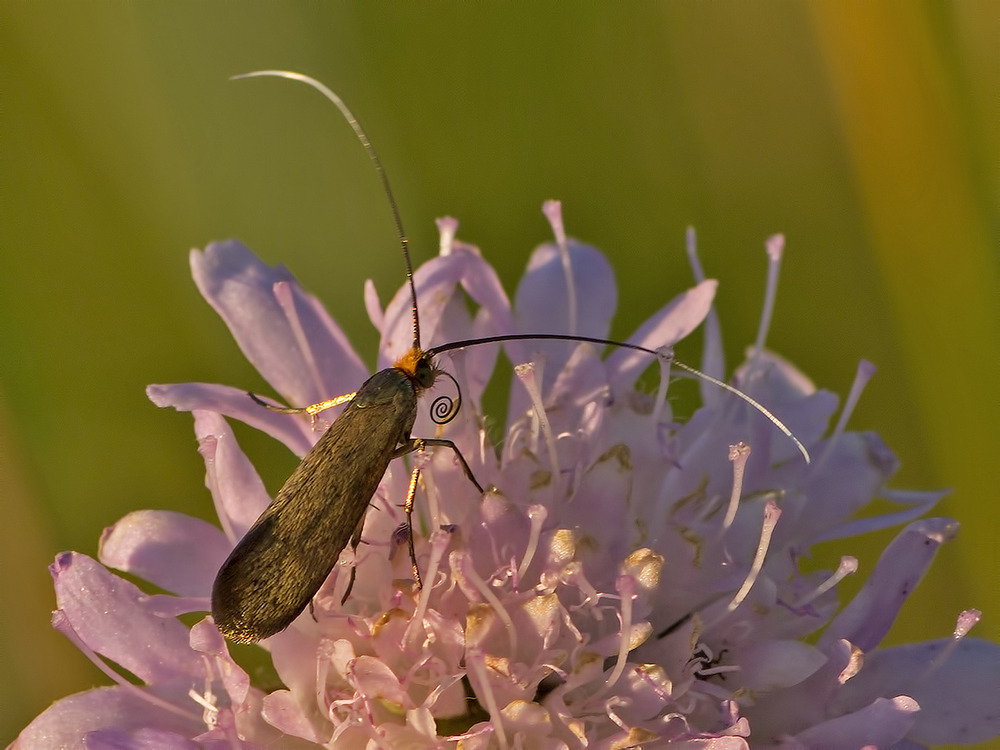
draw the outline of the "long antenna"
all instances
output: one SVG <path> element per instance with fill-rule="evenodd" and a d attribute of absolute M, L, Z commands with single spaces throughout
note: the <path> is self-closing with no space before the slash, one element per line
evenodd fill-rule
<path fill-rule="evenodd" d="M 780 431 L 793 442 L 808 464 L 811 460 L 807 449 L 785 424 L 761 403 L 743 391 L 723 381 L 673 358 L 672 351 L 669 347 L 662 351 L 657 351 L 637 344 L 581 335 L 539 333 L 537 334 L 508 334 L 451 342 L 427 350 L 426 354 L 433 356 L 449 351 L 461 349 L 474 345 L 512 341 L 548 340 L 553 341 L 571 341 L 626 348 L 646 353 L 659 358 L 667 357 L 671 364 L 695 377 L 699 378 L 733 394 L 738 397 L 764 416 Z"/>
<path fill-rule="evenodd" d="M 355 116 L 338 95 L 326 86 L 312 77 L 291 71 L 277 70 L 262 70 L 234 76 L 230 80 L 258 77 L 278 77 L 302 82 L 317 90 L 336 106 L 353 130 L 368 154 L 381 181 L 391 212 L 405 263 L 407 280 L 410 288 L 412 302 L 411 307 L 413 326 L 413 349 L 420 349 L 420 335 L 418 310 L 412 264 L 408 249 L 408 242 L 393 193 L 385 170 L 371 142 Z"/>
<path fill-rule="evenodd" d="M 310 76 L 290 71 L 278 70 L 262 70 L 234 76 L 230 80 L 258 77 L 278 77 L 302 82 L 317 90 L 336 106 L 353 130 L 368 154 L 381 181 L 391 212 L 405 263 L 407 280 L 410 288 L 413 329 L 413 349 L 431 358 L 437 354 L 479 344 L 521 340 L 548 340 L 573 341 L 629 348 L 663 358 L 664 353 L 633 344 L 586 336 L 554 334 L 517 334 L 460 341 L 437 346 L 422 353 L 420 349 L 419 317 L 413 271 L 406 237 L 395 199 L 385 170 L 372 144 L 357 119 L 339 96 L 325 85 Z M 671 353 L 669 357 L 672 364 L 692 375 L 734 394 L 763 415 L 795 444 L 807 463 L 811 461 L 808 451 L 788 427 L 763 405 L 741 390 L 673 358 Z"/>

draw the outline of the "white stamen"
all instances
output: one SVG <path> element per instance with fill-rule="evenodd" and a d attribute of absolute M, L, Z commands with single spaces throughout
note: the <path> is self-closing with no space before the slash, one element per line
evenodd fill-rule
<path fill-rule="evenodd" d="M 955 629 L 953 633 L 953 638 L 958 639 L 964 638 L 969 632 L 981 619 L 981 611 L 976 609 L 971 609 L 962 611 L 957 620 Z"/>
<path fill-rule="evenodd" d="M 209 730 L 214 729 L 217 725 L 219 710 L 215 702 L 216 698 L 210 687 L 210 683 L 207 679 L 204 695 L 199 693 L 192 688 L 188 690 L 188 695 L 192 700 L 203 708 L 202 720 Z"/>
<path fill-rule="evenodd" d="M 434 471 L 421 470 L 420 476 L 424 489 L 426 517 L 429 521 L 429 528 L 438 529 L 449 521 L 442 508 L 440 494 L 437 489 Z M 430 451 L 419 451 L 424 457 L 425 464 L 421 468 L 433 466 L 434 456 Z M 415 503 L 415 507 L 419 508 L 419 505 Z"/>
<path fill-rule="evenodd" d="M 515 366 L 515 373 L 526 389 L 532 402 L 533 414 L 545 440 L 548 451 L 553 477 L 552 486 L 556 487 L 561 474 L 556 451 L 556 442 L 544 406 L 540 389 L 541 375 L 541 367 L 533 363 L 523 363 Z"/>
<path fill-rule="evenodd" d="M 765 244 L 769 261 L 767 282 L 764 303 L 756 341 L 754 347 L 754 356 L 758 355 L 763 351 L 772 318 L 776 297 L 779 274 L 785 239 L 781 233 L 768 238 Z"/>
<path fill-rule="evenodd" d="M 632 639 L 632 605 L 635 598 L 636 581 L 634 577 L 629 575 L 620 575 L 616 581 L 616 589 L 621 598 L 620 619 L 620 636 L 615 666 L 609 675 L 601 692 L 608 690 L 614 686 L 620 678 L 625 669 Z"/>
<path fill-rule="evenodd" d="M 670 380 L 671 363 L 673 362 L 673 349 L 670 347 L 662 347 L 657 350 L 660 369 L 660 380 L 656 400 L 652 417 L 652 424 L 656 425 L 659 424 L 663 411 L 666 407 L 666 398 Z"/>
<path fill-rule="evenodd" d="M 561 211 L 561 202 L 557 200 L 550 200 L 543 203 L 543 213 L 550 222 L 558 247 L 566 282 L 569 312 L 569 334 L 574 336 L 577 332 L 577 300 L 573 273 Z"/>
<path fill-rule="evenodd" d="M 484 706 L 490 715 L 490 720 L 494 727 L 499 744 L 503 750 L 507 750 L 508 744 L 501 720 L 501 712 L 489 682 L 482 652 L 479 648 L 470 648 L 466 655 L 466 665 L 476 677 L 480 687 L 475 691 L 478 699 Z"/>
<path fill-rule="evenodd" d="M 707 278 L 700 261 L 697 250 L 697 242 L 696 231 L 693 226 L 687 226 L 685 234 L 685 239 L 686 251 L 696 282 L 700 283 Z"/>
<path fill-rule="evenodd" d="M 928 679 L 945 663 L 974 625 L 979 622 L 981 615 L 979 610 L 972 609 L 961 612 L 956 622 L 951 641 L 946 645 L 916 682 L 923 683 Z"/>
<path fill-rule="evenodd" d="M 762 568 L 771 537 L 781 511 L 773 501 L 769 500 L 765 505 L 763 522 L 760 537 L 755 555 L 749 571 L 740 588 L 718 619 L 735 611 L 746 598 L 753 586 Z M 710 626 L 706 623 L 706 629 Z"/>
<path fill-rule="evenodd" d="M 746 464 L 751 452 L 750 446 L 742 441 L 729 447 L 729 459 L 733 464 L 733 485 L 729 505 L 719 533 L 723 533 L 731 526 L 738 510 Z"/>
<path fill-rule="evenodd" d="M 321 638 L 316 649 L 316 671 L 315 694 L 316 703 L 321 713 L 330 716 L 332 722 L 337 723 L 335 719 L 336 715 L 335 708 L 339 705 L 348 705 L 353 699 L 335 702 L 327 702 L 326 684 L 335 650 L 335 643 L 328 638 Z"/>
<path fill-rule="evenodd" d="M 415 640 L 417 628 L 417 624 L 423 622 L 428 608 L 430 598 L 443 556 L 449 545 L 451 535 L 440 528 L 431 533 L 429 538 L 430 554 L 424 575 L 426 579 L 425 583 L 421 590 L 417 605 L 404 633 L 403 643 L 412 645 Z"/>
<path fill-rule="evenodd" d="M 798 609 L 805 606 L 840 583 L 843 579 L 857 571 L 858 567 L 858 563 L 857 558 L 850 556 L 842 556 L 837 569 L 822 583 L 811 591 L 797 598 L 793 605 Z"/>
<path fill-rule="evenodd" d="M 516 652 L 518 642 L 516 629 L 510 616 L 499 599 L 475 570 L 470 555 L 465 552 L 453 551 L 452 556 L 452 564 L 460 566 L 462 574 L 466 579 L 476 589 L 495 612 L 504 625 L 508 636 L 511 654 Z"/>
<path fill-rule="evenodd" d="M 877 370 L 875 364 L 863 359 L 858 364 L 855 377 L 837 423 L 828 441 L 817 466 L 813 471 L 820 471 L 825 461 L 834 450 L 838 440 L 845 430 L 850 417 L 857 405 L 864 389 Z"/>
<path fill-rule="evenodd" d="M 442 217 L 436 221 L 440 236 L 439 255 L 446 256 L 452 254 L 453 244 L 459 224 L 458 220 L 452 217 Z"/>
<path fill-rule="evenodd" d="M 862 359 L 858 364 L 856 375 L 833 434 L 835 438 L 844 432 L 846 425 L 856 406 L 864 389 L 877 370 L 876 366 L 868 360 Z"/>
<path fill-rule="evenodd" d="M 517 581 L 522 580 L 526 574 L 527 570 L 530 565 L 537 550 L 542 527 L 547 517 L 547 510 L 545 506 L 536 504 L 529 507 L 527 511 L 527 515 L 531 523 L 529 533 L 529 537 L 525 552 L 520 564 L 517 569 Z"/>

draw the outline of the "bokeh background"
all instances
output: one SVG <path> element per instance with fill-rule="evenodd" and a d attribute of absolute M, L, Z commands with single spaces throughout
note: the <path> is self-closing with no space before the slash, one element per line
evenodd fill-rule
<path fill-rule="evenodd" d="M 903 461 L 895 487 L 955 488 L 939 510 L 964 524 L 902 614 L 891 642 L 948 636 L 959 609 L 976 606 L 986 613 L 975 634 L 1000 639 L 1000 517 L 996 451 L 1000 409 L 1000 117 L 1000 15 L 996 1 L 506 4 L 100 2 L 5 0 L 0 7 L 0 180 L 0 577 L 0 740 L 7 740 L 55 698 L 108 680 L 48 626 L 54 599 L 46 567 L 61 549 L 95 553 L 101 530 L 132 509 L 167 508 L 212 517 L 189 416 L 154 408 L 143 395 L 147 383 L 202 380 L 263 388 L 189 278 L 187 251 L 215 239 L 239 237 L 269 262 L 284 262 L 324 301 L 371 364 L 377 340 L 363 313 L 362 283 L 373 277 L 384 300 L 402 279 L 392 226 L 376 177 L 358 144 L 330 105 L 302 85 L 274 80 L 228 81 L 235 74 L 268 67 L 312 73 L 336 89 L 358 113 L 387 165 L 418 261 L 436 252 L 435 216 L 459 217 L 461 237 L 482 247 L 511 292 L 533 246 L 550 238 L 539 207 L 547 198 L 561 198 L 569 232 L 606 250 L 615 265 L 622 296 L 613 334 L 621 337 L 692 281 L 682 248 L 685 226 L 696 226 L 706 271 L 721 281 L 718 304 L 730 364 L 755 335 L 765 278 L 764 238 L 781 230 L 789 240 L 770 346 L 799 364 L 819 386 L 846 393 L 862 356 L 880 365 L 852 421 L 853 428 L 878 430 Z M 295 460 L 266 439 L 239 435 L 273 489 Z M 890 532 L 837 548 L 862 557 L 861 583 Z M 697 340 L 680 355 L 697 362 Z"/>

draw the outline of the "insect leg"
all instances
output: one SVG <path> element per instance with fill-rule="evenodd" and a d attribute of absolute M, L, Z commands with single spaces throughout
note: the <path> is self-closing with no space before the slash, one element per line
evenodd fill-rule
<path fill-rule="evenodd" d="M 416 559 L 415 555 L 414 536 L 412 525 L 412 516 L 415 494 L 421 471 L 420 468 L 415 468 L 411 474 L 409 486 L 406 499 L 404 505 L 409 554 L 411 559 L 411 564 L 418 590 L 422 588 L 422 581 Z"/>
<path fill-rule="evenodd" d="M 451 448 L 454 452 L 466 476 L 481 494 L 485 492 L 483 488 L 473 474 L 466 460 L 460 450 L 452 441 L 443 439 L 421 438 L 416 438 L 409 441 L 414 444 L 412 450 L 422 451 L 427 446 L 439 446 Z"/>
<path fill-rule="evenodd" d="M 454 452 L 466 476 L 482 495 L 484 490 L 473 474 L 466 460 L 457 446 L 451 440 L 427 438 L 411 438 L 396 449 L 393 457 L 398 457 L 414 451 L 422 451 L 429 446 L 439 446 L 451 448 Z M 412 525 L 412 516 L 415 494 L 421 470 L 416 467 L 412 472 L 404 507 L 409 551 L 414 575 L 418 589 L 422 588 L 422 582 L 415 555 L 414 536 Z"/>
<path fill-rule="evenodd" d="M 352 551 L 355 555 L 355 560 L 351 565 L 350 576 L 349 581 L 341 601 L 342 606 L 347 600 L 353 588 L 356 576 L 356 550 L 360 543 L 365 517 L 363 514 L 351 538 L 350 543 Z"/>
<path fill-rule="evenodd" d="M 320 412 L 351 401 L 356 397 L 357 393 L 346 394 L 338 397 L 304 407 L 280 407 L 266 402 L 254 393 L 248 391 L 247 394 L 255 403 L 266 408 L 271 411 L 284 414 L 299 414 L 304 413 L 309 414 L 314 425 Z"/>

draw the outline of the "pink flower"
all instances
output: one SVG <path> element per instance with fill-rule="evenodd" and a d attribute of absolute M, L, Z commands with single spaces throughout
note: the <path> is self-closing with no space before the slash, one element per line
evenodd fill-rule
<path fill-rule="evenodd" d="M 215 571 L 271 499 L 224 418 L 232 417 L 265 431 L 301 457 L 322 434 L 307 419 L 264 410 L 236 388 L 202 384 L 150 386 L 154 403 L 191 411 L 221 528 L 168 511 L 136 511 L 105 532 L 100 562 L 149 581 L 172 595 L 148 595 L 84 555 L 64 552 L 52 566 L 58 605 L 52 622 L 105 670 L 116 684 L 62 699 L 25 728 L 14 747 L 272 747 L 293 741 L 346 748 L 478 748 L 881 748 L 982 741 L 1000 734 L 1000 645 L 965 637 L 979 613 L 963 613 L 953 637 L 884 650 L 879 644 L 940 545 L 954 536 L 958 524 L 945 518 L 919 519 L 942 494 L 887 489 L 898 461 L 875 434 L 848 432 L 845 422 L 873 368 L 862 362 L 855 388 L 838 417 L 836 395 L 816 389 L 801 372 L 764 348 L 767 313 L 756 344 L 731 381 L 780 416 L 813 455 L 806 464 L 791 441 L 748 405 L 706 382 L 700 385 L 704 404 L 685 424 L 673 421 L 664 378 L 655 395 L 635 388 L 651 358 L 626 348 L 603 353 L 586 344 L 518 341 L 503 345 L 517 372 L 499 444 L 488 438 L 480 399 L 497 362 L 498 346 L 484 345 L 448 353 L 438 362 L 462 384 L 463 409 L 442 431 L 422 412 L 412 434 L 455 441 L 486 491 L 480 496 L 447 449 L 393 461 L 371 503 L 356 559 L 347 551 L 306 611 L 288 629 L 262 642 L 284 687 L 255 687 L 207 616 L 190 630 L 176 616 L 206 610 Z M 478 250 L 454 240 L 455 221 L 441 221 L 442 252 L 416 271 L 424 345 L 519 332 L 557 332 L 606 338 L 617 297 L 611 269 L 597 249 L 564 239 L 558 204 L 546 206 L 558 243 L 536 249 L 512 305 Z M 283 267 L 268 267 L 232 240 L 191 254 L 195 281 L 252 362 L 287 403 L 302 406 L 355 390 L 369 375 L 339 328 Z M 706 320 L 705 372 L 723 378 L 717 321 L 711 307 L 716 283 L 703 280 L 657 312 L 629 341 L 653 348 L 672 345 Z M 846 556 L 839 571 L 803 574 L 797 563 L 817 543 L 904 523 L 858 596 L 841 608 L 836 583 L 856 567 Z M 390 366 L 410 345 L 409 295 L 405 286 L 383 311 L 369 282 L 364 300 L 380 335 L 379 368 Z M 413 527 L 424 588 L 416 591 L 399 534 L 410 463 L 424 468 Z M 857 517 L 875 497 L 896 505 L 894 512 Z M 773 297 L 782 239 L 770 239 Z M 353 562 L 358 579 L 345 605 L 340 604 Z M 116 663 L 143 683 L 133 684 L 105 663 Z"/>

